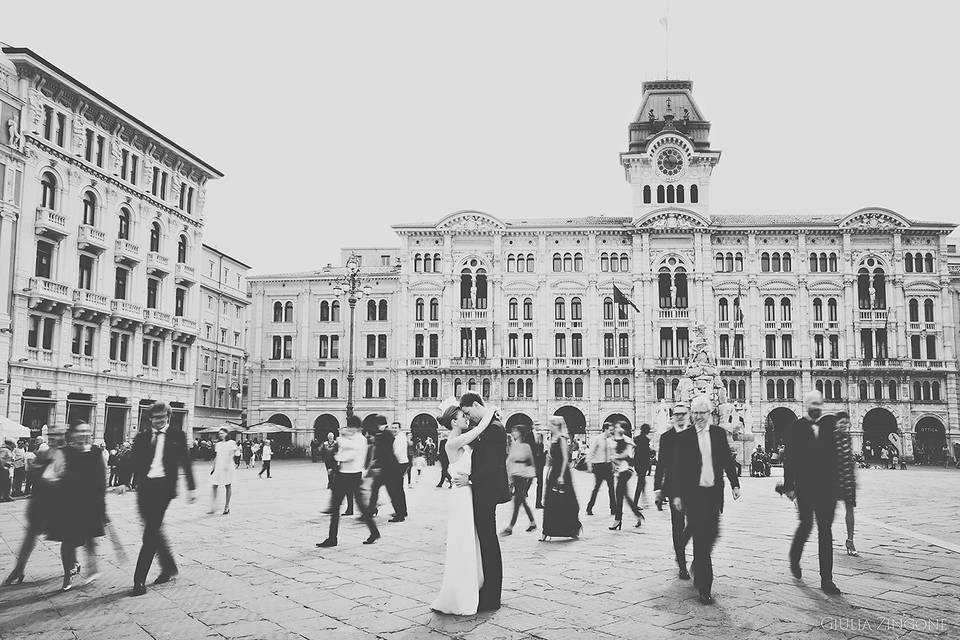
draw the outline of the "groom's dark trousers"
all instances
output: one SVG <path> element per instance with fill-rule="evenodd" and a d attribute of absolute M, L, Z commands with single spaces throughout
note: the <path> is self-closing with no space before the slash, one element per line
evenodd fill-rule
<path fill-rule="evenodd" d="M 478 610 L 494 610 L 500 608 L 502 583 L 502 558 L 496 526 L 496 505 L 511 500 L 506 470 L 506 451 L 507 437 L 502 424 L 497 420 L 493 420 L 484 432 L 473 444 L 471 482 L 472 486 L 474 521 L 479 542 L 483 575 L 483 583 L 479 591 Z"/>

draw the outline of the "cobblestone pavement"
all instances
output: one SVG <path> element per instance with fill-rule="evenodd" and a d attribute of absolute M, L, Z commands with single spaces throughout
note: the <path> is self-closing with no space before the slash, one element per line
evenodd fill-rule
<path fill-rule="evenodd" d="M 428 468 L 421 482 L 408 490 L 411 518 L 403 523 L 385 524 L 391 508 L 384 503 L 380 517 L 383 540 L 364 547 L 365 527 L 353 518 L 342 519 L 339 548 L 320 550 L 313 545 L 325 537 L 327 520 L 319 511 L 326 506 L 325 473 L 318 463 L 275 461 L 274 479 L 257 479 L 255 471 L 240 470 L 231 515 L 207 515 L 206 465 L 198 465 L 201 486 L 196 504 L 189 505 L 182 494 L 169 509 L 165 525 L 179 563 L 181 577 L 138 598 L 128 597 L 140 530 L 133 494 L 109 495 L 107 503 L 131 559 L 118 566 L 108 542 L 101 542 L 102 579 L 61 595 L 58 550 L 52 542 L 38 544 L 23 585 L 0 589 L 0 638 L 185 640 L 194 638 L 397 639 L 561 639 L 698 637 L 705 638 L 960 638 L 960 471 L 913 468 L 907 471 L 865 470 L 860 475 L 857 542 L 861 558 L 842 556 L 843 512 L 837 509 L 835 579 L 845 595 L 829 598 L 818 589 L 815 531 L 803 561 L 805 579 L 796 582 L 788 573 L 785 556 L 796 519 L 791 503 L 773 493 L 776 478 L 743 479 L 744 498 L 735 503 L 728 498 L 715 555 L 715 607 L 700 606 L 691 583 L 678 581 L 670 550 L 668 514 L 648 507 L 646 523 L 638 530 L 627 519 L 621 532 L 608 532 L 609 516 L 582 516 L 586 530 L 580 540 L 537 542 L 537 534 L 518 531 L 502 541 L 505 569 L 503 609 L 462 619 L 433 614 L 428 607 L 441 582 L 446 489 L 434 489 L 438 468 Z M 0 506 L 0 571 L 8 572 L 22 534 L 24 501 Z M 590 478 L 578 472 L 576 482 L 582 506 L 586 501 Z M 498 512 L 501 526 L 510 518 L 508 504 Z"/>

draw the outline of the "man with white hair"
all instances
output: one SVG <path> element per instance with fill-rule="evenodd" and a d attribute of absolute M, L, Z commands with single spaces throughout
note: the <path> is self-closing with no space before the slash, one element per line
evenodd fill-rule
<path fill-rule="evenodd" d="M 802 575 L 800 563 L 803 548 L 812 530 L 814 515 L 817 523 L 821 588 L 826 594 L 837 595 L 841 593 L 833 581 L 832 527 L 839 488 L 837 454 L 835 439 L 835 420 L 833 415 L 822 415 L 823 396 L 817 391 L 810 391 L 804 395 L 803 402 L 806 414 L 795 422 L 787 435 L 784 453 L 784 475 L 783 492 L 789 498 L 797 501 L 799 522 L 789 553 L 790 569 L 795 578 L 800 579 Z"/>
<path fill-rule="evenodd" d="M 721 427 L 711 424 L 713 402 L 705 395 L 698 395 L 691 401 L 692 428 L 679 433 L 676 437 L 670 489 L 675 509 L 685 513 L 693 543 L 693 578 L 702 604 L 713 604 L 712 590 L 713 574 L 711 555 L 719 530 L 719 516 L 723 509 L 723 475 L 727 476 L 730 482 L 734 499 L 740 499 L 740 487 L 726 433 Z"/>

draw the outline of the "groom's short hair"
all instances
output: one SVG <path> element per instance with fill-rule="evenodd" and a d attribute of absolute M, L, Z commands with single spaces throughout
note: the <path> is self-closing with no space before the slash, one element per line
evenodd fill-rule
<path fill-rule="evenodd" d="M 482 398 L 479 393 L 473 392 L 467 392 L 462 395 L 459 403 L 461 407 L 469 407 L 475 404 L 479 404 L 480 406 L 484 406 Z"/>

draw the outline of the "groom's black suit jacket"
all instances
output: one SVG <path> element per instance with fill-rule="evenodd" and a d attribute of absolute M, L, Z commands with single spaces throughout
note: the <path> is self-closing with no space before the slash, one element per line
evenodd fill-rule
<path fill-rule="evenodd" d="M 492 505 L 509 502 L 511 498 L 506 468 L 507 436 L 501 421 L 494 419 L 479 437 L 473 442 L 471 482 L 474 501 L 480 504 Z"/>

